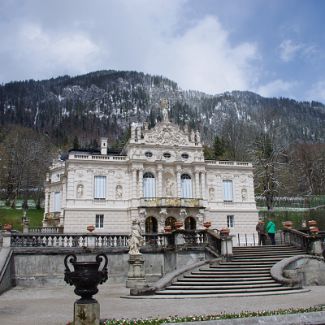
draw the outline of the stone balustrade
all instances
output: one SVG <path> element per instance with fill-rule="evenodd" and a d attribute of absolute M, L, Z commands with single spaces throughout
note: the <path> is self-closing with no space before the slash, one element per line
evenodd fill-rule
<path fill-rule="evenodd" d="M 56 233 L 45 233 L 39 232 L 23 234 L 11 234 L 7 231 L 6 235 L 8 237 L 8 246 L 15 247 L 25 247 L 68 248 L 80 248 L 84 247 L 107 248 L 128 248 L 128 244 L 129 234 L 70 234 L 66 233 L 62 234 Z M 186 246 L 184 247 L 197 247 L 207 245 L 206 230 L 187 231 L 183 230 L 179 230 L 171 233 L 151 234 L 144 234 L 144 248 L 169 248 Z"/>

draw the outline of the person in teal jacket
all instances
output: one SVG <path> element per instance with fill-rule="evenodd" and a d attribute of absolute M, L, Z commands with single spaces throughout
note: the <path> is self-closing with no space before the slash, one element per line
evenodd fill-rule
<path fill-rule="evenodd" d="M 275 224 L 272 219 L 270 219 L 267 224 L 266 227 L 266 232 L 267 232 L 270 239 L 271 240 L 271 244 L 274 245 L 275 245 L 275 238 L 276 228 Z"/>

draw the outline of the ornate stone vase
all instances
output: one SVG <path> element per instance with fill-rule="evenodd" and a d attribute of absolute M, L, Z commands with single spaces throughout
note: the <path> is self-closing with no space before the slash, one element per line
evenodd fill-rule
<path fill-rule="evenodd" d="M 207 221 L 203 223 L 203 225 L 207 230 L 210 226 L 211 228 L 211 222 L 209 221 Z"/>
<path fill-rule="evenodd" d="M 176 229 L 179 229 L 183 226 L 183 222 L 181 221 L 176 221 L 175 224 Z"/>
<path fill-rule="evenodd" d="M 287 229 L 292 229 L 293 225 L 293 222 L 291 221 L 285 221 L 284 223 L 284 227 L 289 228 Z"/>
<path fill-rule="evenodd" d="M 77 262 L 76 254 L 70 254 L 66 256 L 64 260 L 65 268 L 65 275 L 64 279 L 68 284 L 76 286 L 75 287 L 74 293 L 82 298 L 77 301 L 87 303 L 91 302 L 95 302 L 97 301 L 91 297 L 98 292 L 97 285 L 105 282 L 108 278 L 107 272 L 107 268 L 108 260 L 105 254 L 101 253 L 96 256 L 96 261 L 85 261 Z M 67 264 L 70 263 L 74 269 L 72 272 Z M 104 260 L 104 264 L 101 270 L 99 270 L 100 266 Z"/>

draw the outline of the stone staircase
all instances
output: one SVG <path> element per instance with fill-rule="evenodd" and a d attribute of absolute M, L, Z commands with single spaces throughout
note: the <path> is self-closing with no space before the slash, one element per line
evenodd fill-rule
<path fill-rule="evenodd" d="M 272 246 L 267 244 L 266 246 L 234 247 L 233 252 L 233 257 L 231 261 L 212 262 L 184 274 L 171 284 L 162 290 L 156 292 L 156 296 L 165 297 L 182 297 L 231 296 L 254 295 L 286 294 L 291 293 L 301 292 L 301 290 L 284 286 L 273 279 L 270 274 L 271 267 L 282 259 L 296 255 L 304 254 L 304 251 L 298 249 L 292 246 L 280 245 Z"/>

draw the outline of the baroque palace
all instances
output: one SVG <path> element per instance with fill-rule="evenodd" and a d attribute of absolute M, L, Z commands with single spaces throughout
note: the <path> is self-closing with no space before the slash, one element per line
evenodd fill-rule
<path fill-rule="evenodd" d="M 131 137 L 120 155 L 114 155 L 109 152 L 106 138 L 101 138 L 101 152 L 70 151 L 67 161 L 56 160 L 50 168 L 45 185 L 45 209 L 43 226 L 62 226 L 64 233 L 80 233 L 87 232 L 87 226 L 94 225 L 96 233 L 130 233 L 132 220 L 137 219 L 144 233 L 163 233 L 165 226 L 175 227 L 175 221 L 181 221 L 187 230 L 203 229 L 203 222 L 210 221 L 213 228 L 229 227 L 231 234 L 254 234 L 258 216 L 254 195 L 252 163 L 240 162 L 205 160 L 199 132 L 189 131 L 186 127 L 183 129 L 168 120 L 168 102 L 163 100 L 162 111 L 163 120 L 150 130 L 147 123 L 133 123 L 131 127 Z"/>

